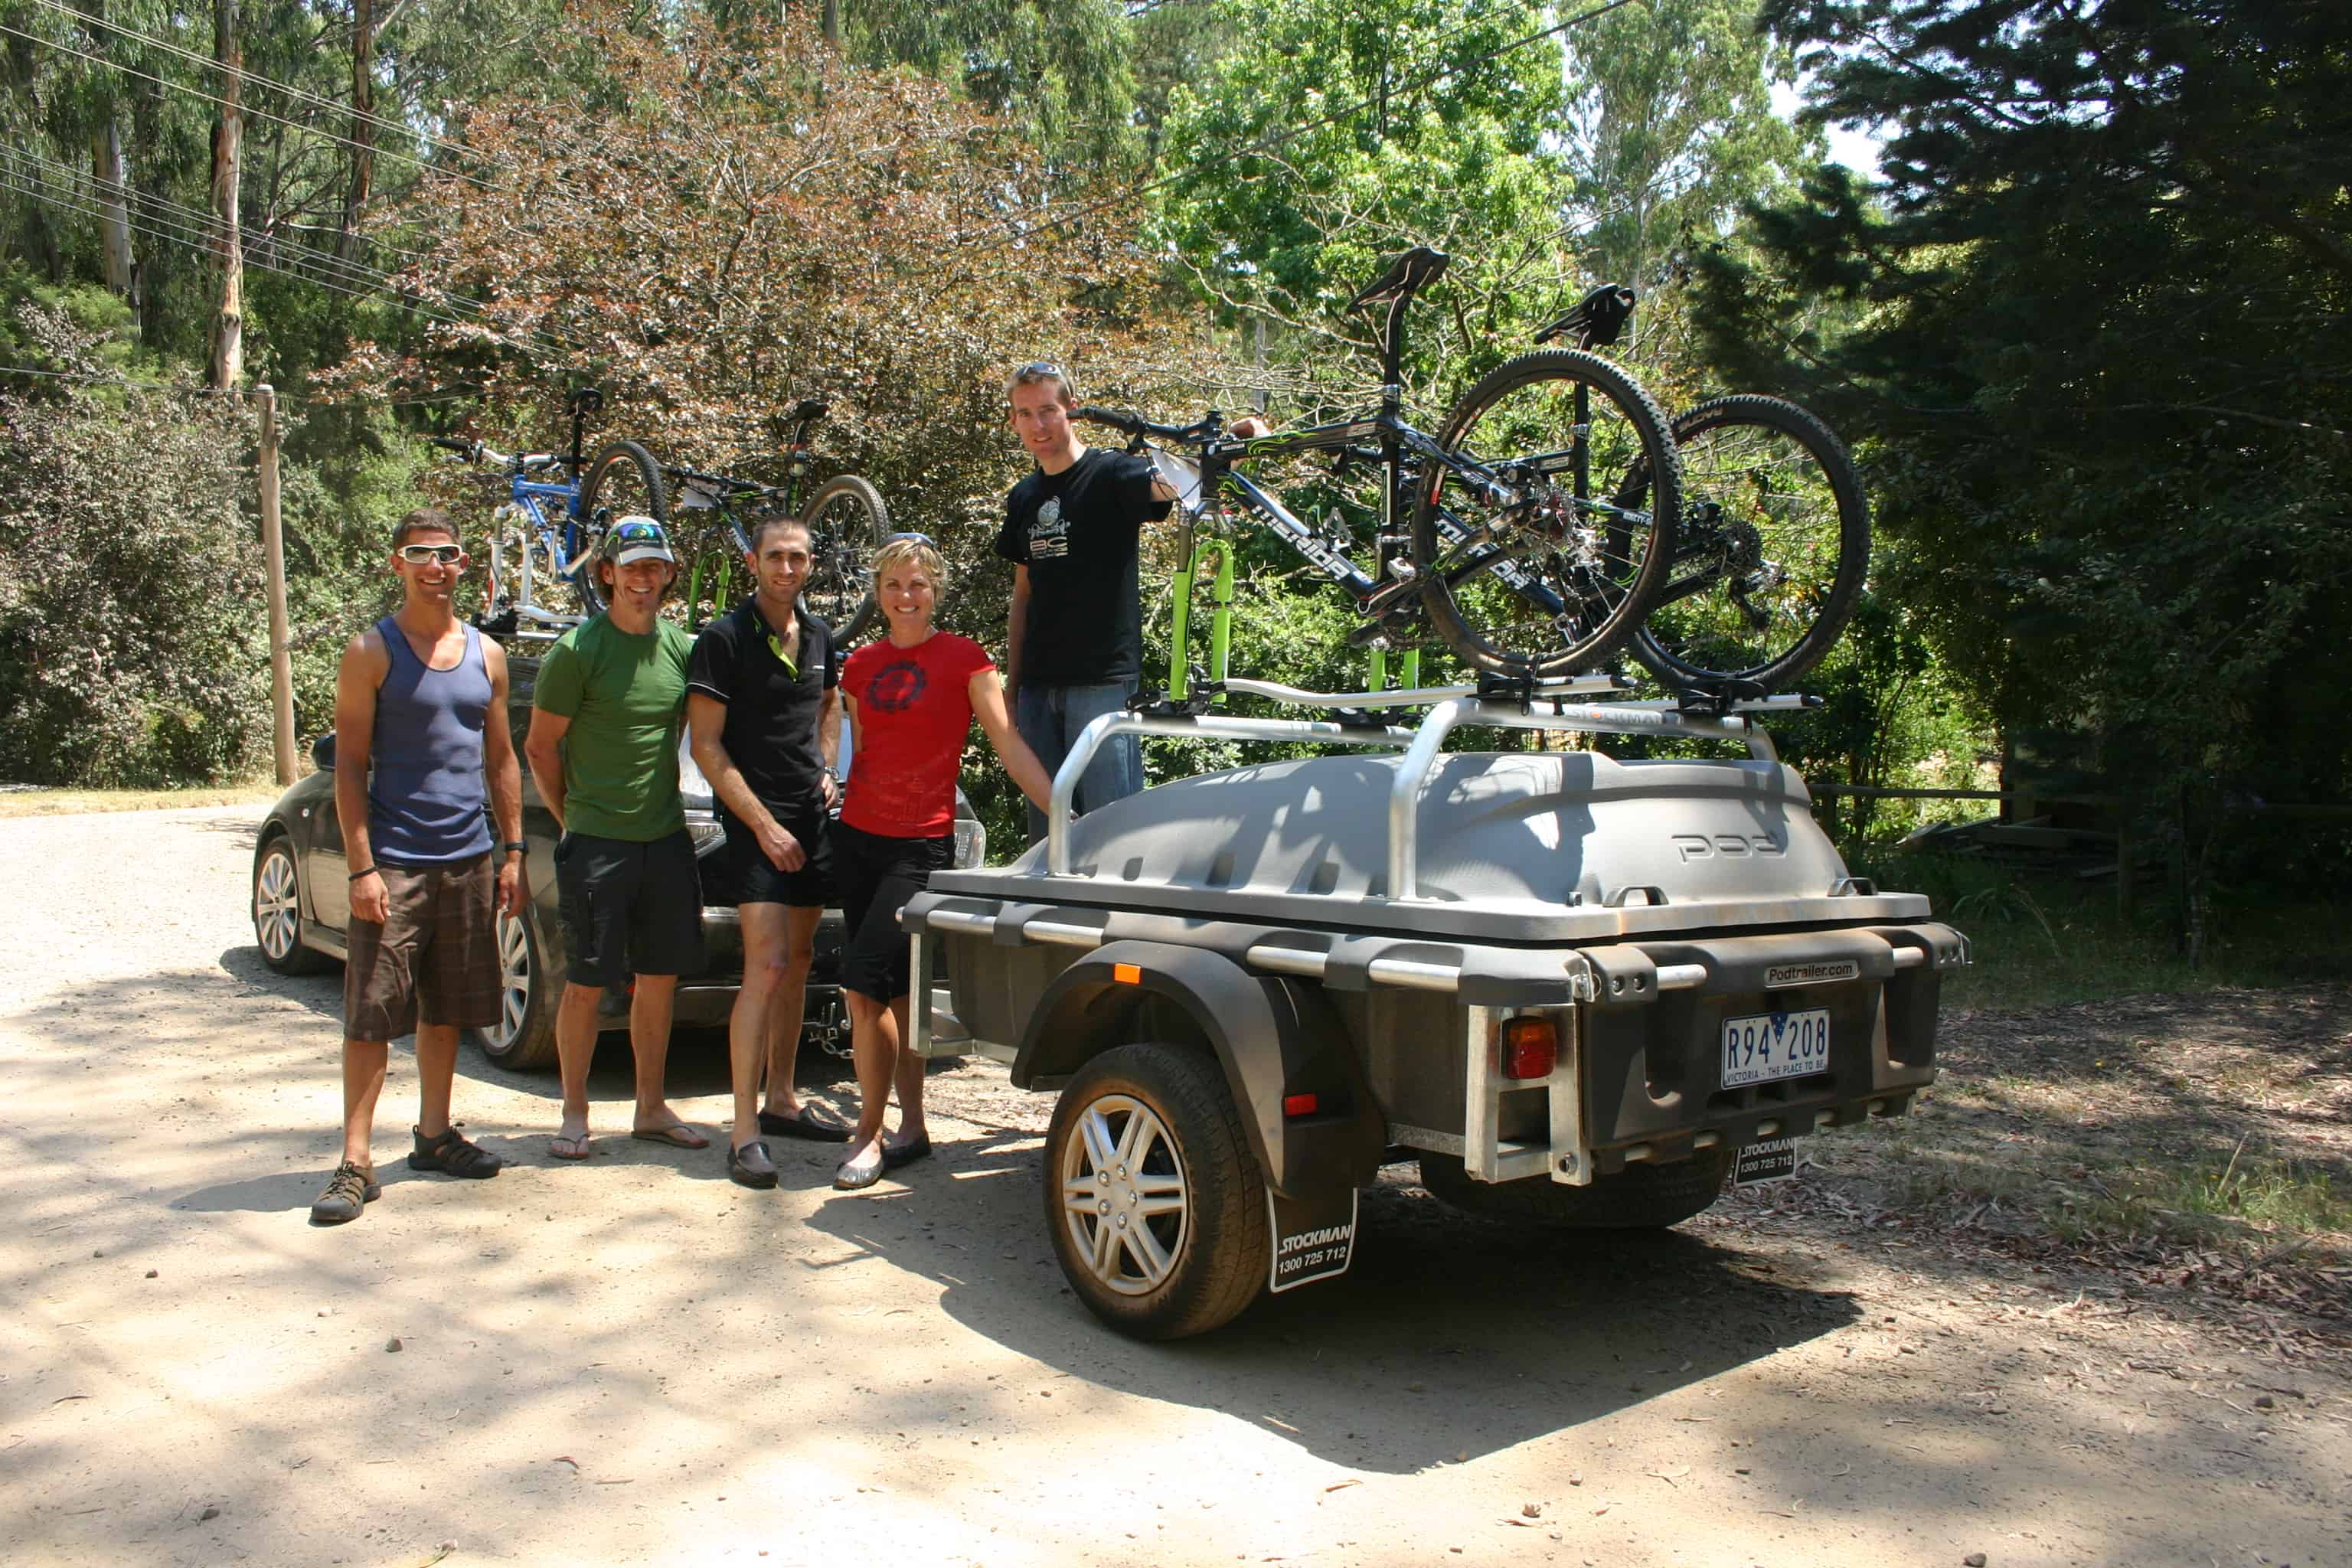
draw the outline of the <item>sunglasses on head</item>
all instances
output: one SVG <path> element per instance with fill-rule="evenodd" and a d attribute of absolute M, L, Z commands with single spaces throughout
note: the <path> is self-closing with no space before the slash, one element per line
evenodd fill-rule
<path fill-rule="evenodd" d="M 887 536 L 883 542 L 884 547 L 907 541 L 927 548 L 937 549 L 935 542 L 928 534 L 912 531 L 897 532 Z"/>
<path fill-rule="evenodd" d="M 610 537 L 614 542 L 624 543 L 644 542 L 666 542 L 664 532 L 657 523 L 647 521 L 632 521 L 620 524 L 612 530 Z"/>
<path fill-rule="evenodd" d="M 432 563 L 446 565 L 454 565 L 466 558 L 463 547 L 455 543 L 444 544 L 408 543 L 400 547 L 398 552 L 402 560 L 409 563 L 421 565 Z"/>

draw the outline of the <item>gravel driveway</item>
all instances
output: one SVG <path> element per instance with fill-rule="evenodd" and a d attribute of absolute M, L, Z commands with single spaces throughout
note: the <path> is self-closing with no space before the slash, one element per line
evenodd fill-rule
<path fill-rule="evenodd" d="M 2042 1269 L 1792 1221 L 1790 1205 L 1728 1204 L 1682 1230 L 1628 1239 L 1565 1239 L 1452 1216 L 1400 1180 L 1370 1195 L 1355 1273 L 1261 1306 L 1213 1337 L 1152 1348 L 1103 1331 L 1064 1293 L 1042 1234 L 1035 1157 L 1047 1105 L 974 1066 L 933 1079 L 942 1156 L 862 1194 L 832 1193 L 827 1157 L 786 1147 L 781 1190 L 753 1194 L 726 1182 L 720 1158 L 628 1142 L 625 1047 L 615 1038 L 596 1076 L 598 1157 L 576 1167 L 550 1160 L 555 1084 L 461 1058 L 457 1114 L 514 1166 L 488 1184 L 413 1176 L 399 1161 L 414 1104 L 413 1058 L 396 1047 L 377 1147 L 386 1193 L 356 1225 L 320 1231 L 306 1216 L 337 1147 L 339 975 L 283 980 L 259 963 L 245 912 L 256 808 L 0 821 L 0 867 L 17 959 L 0 977 L 0 1560 L 11 1563 L 1515 1563 L 1727 1564 L 2329 1563 L 2352 1561 L 2352 1408 L 2339 1358 L 2292 1361 L 2193 1317 L 2144 1311 Z M 688 1035 L 672 1060 L 673 1100 L 714 1131 L 726 1107 L 722 1046 Z"/>

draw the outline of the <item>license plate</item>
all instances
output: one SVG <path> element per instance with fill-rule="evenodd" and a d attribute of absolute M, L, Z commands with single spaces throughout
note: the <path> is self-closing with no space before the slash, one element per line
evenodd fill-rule
<path fill-rule="evenodd" d="M 1726 1018 L 1722 1035 L 1722 1084 L 1726 1089 L 1801 1077 L 1827 1070 L 1830 1036 L 1829 1009 L 1810 1008 Z"/>

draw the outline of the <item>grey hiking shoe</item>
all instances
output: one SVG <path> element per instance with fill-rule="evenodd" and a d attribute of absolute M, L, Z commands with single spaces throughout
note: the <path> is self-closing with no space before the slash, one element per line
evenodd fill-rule
<path fill-rule="evenodd" d="M 313 1225 L 339 1225 L 361 1216 L 364 1204 L 380 1197 L 382 1189 L 370 1170 L 348 1160 L 340 1163 L 320 1196 L 312 1205 L 310 1214 Z"/>

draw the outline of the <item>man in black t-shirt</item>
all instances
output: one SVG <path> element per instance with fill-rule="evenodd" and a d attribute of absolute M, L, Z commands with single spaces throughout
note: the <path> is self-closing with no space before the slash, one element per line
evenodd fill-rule
<path fill-rule="evenodd" d="M 1056 772 L 1080 731 L 1095 717 L 1124 708 L 1141 671 L 1138 542 L 1142 523 L 1165 518 L 1176 493 L 1141 456 L 1087 447 L 1069 422 L 1076 394 L 1061 367 L 1039 361 L 1020 368 L 1007 384 L 1012 425 L 1038 468 L 1011 490 L 995 552 L 1015 564 L 1004 672 L 1018 731 L 1049 773 Z M 1144 787 L 1138 736 L 1125 735 L 1099 749 L 1077 787 L 1076 805 L 1082 811 L 1097 809 Z M 1045 834 L 1045 815 L 1030 806 L 1032 842 Z"/>
<path fill-rule="evenodd" d="M 796 519 L 774 516 L 754 528 L 750 562 L 758 589 L 752 598 L 709 623 L 695 644 L 687 683 L 692 754 L 714 789 L 727 841 L 719 858 L 735 885 L 743 949 L 742 981 L 730 1022 L 734 1119 L 727 1159 L 730 1176 L 748 1187 L 774 1187 L 775 1164 L 761 1134 L 843 1142 L 850 1129 L 821 1106 L 799 1102 L 793 1079 L 815 929 L 832 893 L 823 839 L 826 813 L 838 795 L 839 658 L 827 624 L 797 609 L 813 555 L 807 528 Z M 754 1114 L 763 1044 L 767 1074 L 766 1104 Z"/>

